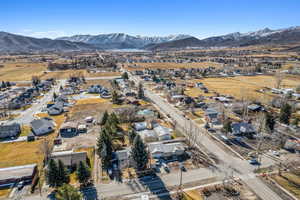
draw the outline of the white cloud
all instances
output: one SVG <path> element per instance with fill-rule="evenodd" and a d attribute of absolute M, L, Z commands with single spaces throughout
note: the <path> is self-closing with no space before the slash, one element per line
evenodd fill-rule
<path fill-rule="evenodd" d="M 57 30 L 41 31 L 34 31 L 30 29 L 25 29 L 21 31 L 17 34 L 33 37 L 40 38 L 51 38 L 53 39 L 59 37 L 68 35 L 63 31 Z"/>

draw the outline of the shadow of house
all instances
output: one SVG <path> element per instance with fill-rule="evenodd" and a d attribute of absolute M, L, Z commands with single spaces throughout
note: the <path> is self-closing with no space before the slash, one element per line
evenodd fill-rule
<path fill-rule="evenodd" d="M 143 177 L 138 178 L 139 183 L 147 190 L 153 194 L 156 195 L 157 199 L 172 199 L 169 191 L 162 179 L 158 176 L 157 177 L 155 173 L 154 175 L 143 176 Z"/>

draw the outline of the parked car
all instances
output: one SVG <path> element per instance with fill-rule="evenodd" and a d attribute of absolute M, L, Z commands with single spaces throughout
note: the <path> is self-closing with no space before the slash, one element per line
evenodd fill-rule
<path fill-rule="evenodd" d="M 162 165 L 164 169 L 167 173 L 170 173 L 170 170 L 167 164 L 166 163 L 162 163 Z"/>
<path fill-rule="evenodd" d="M 17 185 L 17 189 L 20 190 L 24 187 L 25 182 L 23 181 L 19 182 Z"/>
<path fill-rule="evenodd" d="M 260 164 L 256 159 L 252 159 L 248 161 L 250 162 L 249 163 L 252 165 L 260 165 Z"/>

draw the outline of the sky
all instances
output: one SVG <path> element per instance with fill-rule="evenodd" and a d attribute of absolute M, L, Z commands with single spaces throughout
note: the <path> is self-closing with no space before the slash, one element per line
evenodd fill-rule
<path fill-rule="evenodd" d="M 41 38 L 46 37 L 53 38 L 81 34 L 122 33 L 126 33 L 131 35 L 162 36 L 173 34 L 188 34 L 199 38 L 200 39 L 235 32 L 247 32 L 265 28 L 277 29 L 300 25 L 300 0 L 1 0 L 0 5 L 0 31 L 2 31 L 24 35 Z"/>

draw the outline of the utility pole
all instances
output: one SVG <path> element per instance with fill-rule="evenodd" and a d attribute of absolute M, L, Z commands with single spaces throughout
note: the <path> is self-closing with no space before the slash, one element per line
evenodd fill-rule
<path fill-rule="evenodd" d="M 179 185 L 177 192 L 177 199 L 180 200 L 181 200 L 183 196 L 182 183 L 182 178 L 183 164 L 181 163 L 179 163 L 180 174 Z"/>

